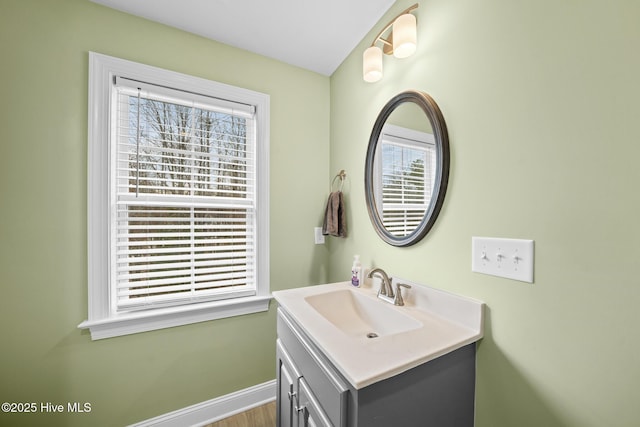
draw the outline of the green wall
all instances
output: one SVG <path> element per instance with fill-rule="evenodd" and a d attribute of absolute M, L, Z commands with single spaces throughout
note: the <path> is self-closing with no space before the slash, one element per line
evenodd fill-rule
<path fill-rule="evenodd" d="M 418 11 L 418 54 L 403 60 L 384 57 L 385 76 L 379 83 L 367 84 L 361 78 L 361 54 L 382 26 L 414 1 L 399 0 L 331 78 L 331 170 L 345 169 L 350 179 L 347 194 L 350 239 L 330 241 L 330 280 L 346 279 L 354 252 L 360 254 L 364 266 L 381 266 L 390 274 L 483 300 L 488 305 L 485 337 L 479 345 L 477 391 L 477 427 L 603 427 L 630 427 L 639 425 L 640 343 L 637 332 L 640 321 L 640 279 L 635 268 L 640 264 L 640 166 L 640 102 L 640 24 L 640 2 L 633 0 L 545 0 L 533 1 L 491 0 L 423 0 Z M 381 107 L 396 93 L 409 88 L 427 91 L 440 105 L 449 129 L 452 159 L 449 186 L 442 214 L 425 240 L 410 248 L 392 248 L 378 238 L 369 222 L 364 199 L 364 161 L 370 130 Z M 529 284 L 471 272 L 471 236 L 535 239 L 535 284 Z"/>
<path fill-rule="evenodd" d="M 0 414 L 0 425 L 118 426 L 140 421 L 273 379 L 275 375 L 275 303 L 269 312 L 96 341 L 76 326 L 87 318 L 86 190 L 88 50 L 269 93 L 271 104 L 271 227 L 271 290 L 327 282 L 328 246 L 314 246 L 312 228 L 320 224 L 329 182 L 329 78 L 81 0 L 1 0 L 0 5 L 0 331 L 0 402 L 88 402 L 93 405 L 90 414 Z"/>
<path fill-rule="evenodd" d="M 505 0 L 424 0 L 418 9 L 419 45 L 417 54 L 404 60 L 385 58 L 385 78 L 374 85 L 361 80 L 361 54 L 381 26 L 413 1 L 399 0 L 334 75 L 331 79 L 81 0 L 1 0 L 0 5 L 0 301 L 0 401 L 5 402 L 91 402 L 91 414 L 0 415 L 0 425 L 125 425 L 274 379 L 275 311 L 251 315 L 92 342 L 76 325 L 87 317 L 86 250 L 87 60 L 90 50 L 260 91 L 271 95 L 271 282 L 273 290 L 348 278 L 353 253 L 360 253 L 364 266 L 381 266 L 392 274 L 483 300 L 488 304 L 486 334 L 478 349 L 477 423 L 478 427 L 547 426 L 594 427 L 630 427 L 638 424 L 640 346 L 636 330 L 639 322 L 640 282 L 632 268 L 639 263 L 640 176 L 639 78 L 640 4 L 634 0 L 542 0 L 530 3 Z M 364 203 L 364 161 L 369 132 L 381 107 L 396 93 L 411 88 L 427 91 L 439 103 L 449 128 L 452 160 L 449 188 L 441 216 L 426 239 L 411 248 L 393 248 L 383 243 L 372 230 Z M 470 236 L 529 238 L 536 241 L 535 284 L 528 284 L 470 272 Z M 314 246 L 310 229 L 320 223 L 329 181 L 338 170 L 346 169 L 349 237 Z"/>

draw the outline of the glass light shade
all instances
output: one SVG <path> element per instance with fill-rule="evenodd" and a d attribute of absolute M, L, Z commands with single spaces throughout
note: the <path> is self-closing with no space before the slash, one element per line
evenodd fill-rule
<path fill-rule="evenodd" d="M 376 46 L 371 46 L 364 51 L 363 58 L 363 79 L 367 82 L 375 82 L 381 79 L 383 74 L 382 67 L 382 58 L 383 54 L 381 49 Z"/>
<path fill-rule="evenodd" d="M 393 24 L 393 55 L 397 58 L 405 58 L 411 55 L 416 51 L 417 41 L 416 19 L 414 15 L 408 13 L 398 17 Z"/>

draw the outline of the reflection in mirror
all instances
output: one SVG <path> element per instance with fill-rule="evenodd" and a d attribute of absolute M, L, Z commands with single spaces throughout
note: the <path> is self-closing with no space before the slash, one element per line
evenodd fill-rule
<path fill-rule="evenodd" d="M 396 96 L 387 103 L 378 116 L 370 138 L 365 169 L 365 186 L 367 206 L 375 230 L 384 241 L 395 246 L 407 246 L 415 243 L 424 237 L 433 225 L 442 205 L 447 186 L 449 166 L 449 151 L 447 131 L 442 115 L 435 101 L 426 93 L 414 91 L 405 91 Z"/>
<path fill-rule="evenodd" d="M 424 217 L 430 202 L 435 178 L 436 157 L 435 142 L 429 121 L 425 119 L 424 113 L 418 105 L 406 102 L 395 109 L 385 123 L 378 139 L 374 162 L 374 176 L 373 189 L 376 201 L 376 208 L 386 230 L 396 236 L 405 237 L 415 231 Z"/>

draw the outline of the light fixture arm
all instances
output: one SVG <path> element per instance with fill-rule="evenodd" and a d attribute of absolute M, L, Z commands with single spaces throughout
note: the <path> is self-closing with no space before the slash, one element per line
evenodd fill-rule
<path fill-rule="evenodd" d="M 392 33 L 389 34 L 390 39 L 386 39 L 382 37 L 393 25 L 397 18 L 403 15 L 411 12 L 419 7 L 418 2 L 403 11 L 390 21 L 377 35 L 371 45 L 372 48 L 377 42 L 381 42 L 385 45 L 385 49 L 383 50 L 385 54 L 393 54 L 392 43 Z M 387 49 L 388 46 L 392 49 Z"/>

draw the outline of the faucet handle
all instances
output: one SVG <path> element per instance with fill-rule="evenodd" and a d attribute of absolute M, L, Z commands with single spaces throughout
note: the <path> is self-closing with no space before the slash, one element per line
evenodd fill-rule
<path fill-rule="evenodd" d="M 404 305 L 404 301 L 402 295 L 401 288 L 403 287 L 409 289 L 411 288 L 411 286 L 406 284 L 401 283 L 397 283 L 396 286 L 396 292 L 394 300 L 394 305 L 398 306 L 402 306 Z"/>

